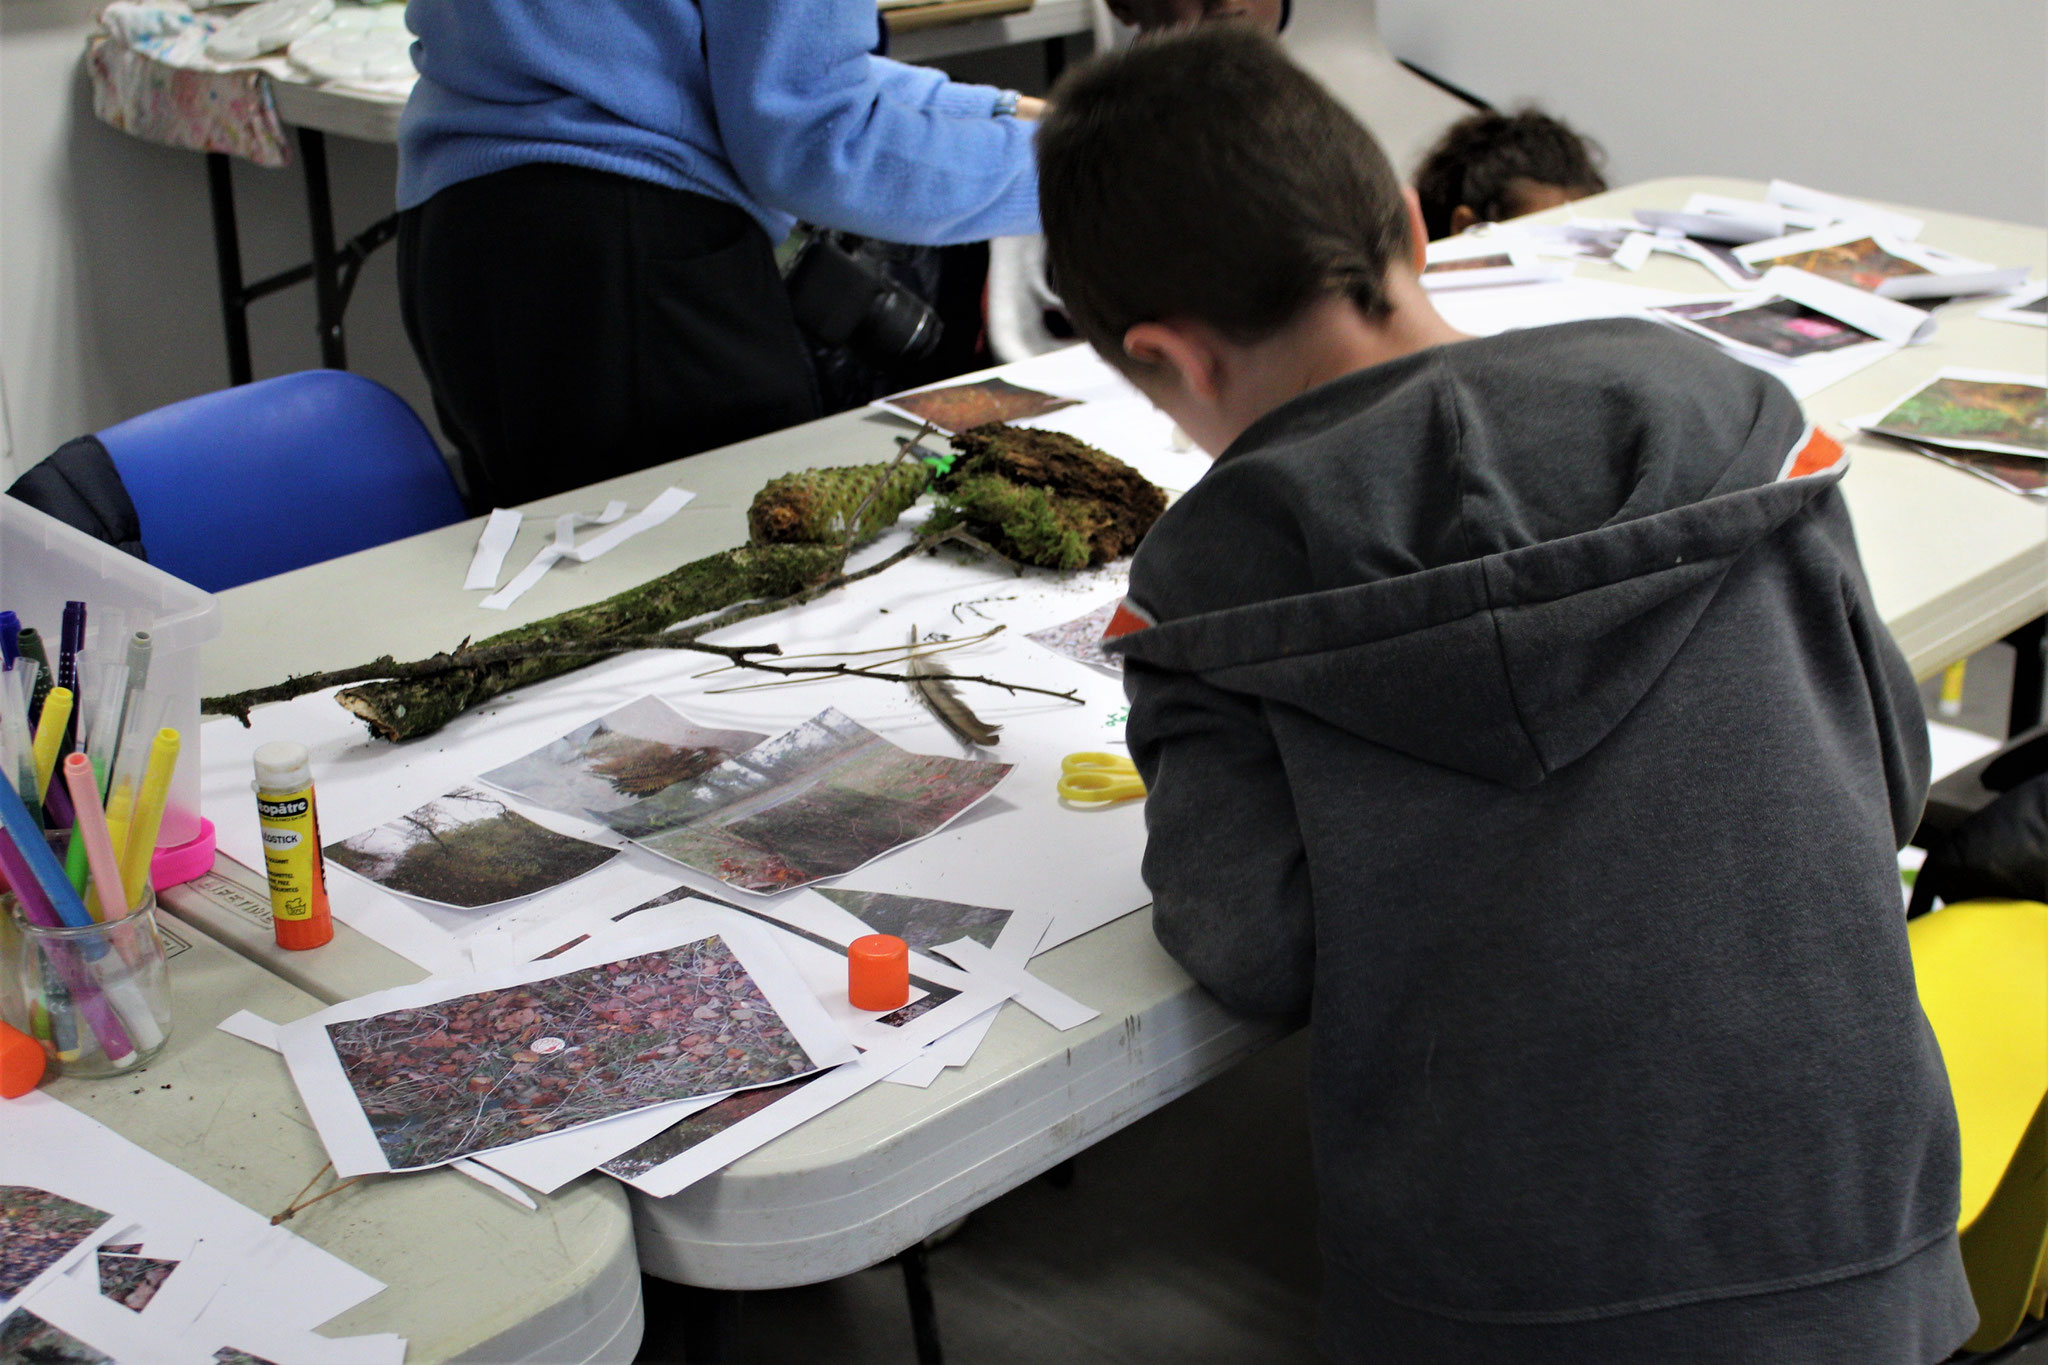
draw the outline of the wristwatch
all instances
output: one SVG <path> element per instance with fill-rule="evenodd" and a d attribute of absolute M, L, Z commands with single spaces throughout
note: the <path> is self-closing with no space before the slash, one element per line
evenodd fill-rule
<path fill-rule="evenodd" d="M 1013 90 L 1001 90 L 997 95 L 992 111 L 993 117 L 1016 116 L 1021 98 L 1020 92 Z"/>

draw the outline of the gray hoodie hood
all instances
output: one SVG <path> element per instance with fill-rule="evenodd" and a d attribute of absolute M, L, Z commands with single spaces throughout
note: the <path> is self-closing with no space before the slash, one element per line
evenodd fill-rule
<path fill-rule="evenodd" d="M 1840 480 L 1840 447 L 1808 426 L 1780 385 L 1731 365 L 1726 392 L 1687 402 L 1703 416 L 1695 448 L 1616 425 L 1609 447 L 1541 451 L 1553 437 L 1542 421 L 1489 431 L 1474 409 L 1497 405 L 1487 368 L 1499 338 L 1424 353 L 1321 388 L 1246 432 L 1212 472 L 1220 487 L 1295 456 L 1288 434 L 1312 411 L 1364 399 L 1395 430 L 1424 414 L 1427 428 L 1458 430 L 1465 438 L 1455 450 L 1386 451 L 1390 459 L 1437 462 L 1457 493 L 1443 500 L 1457 532 L 1425 536 L 1415 560 L 1437 546 L 1510 543 L 1563 504 L 1620 492 L 1621 504 L 1599 528 L 1377 579 L 1167 619 L 1110 643 L 1131 661 L 1202 676 L 1215 685 L 1301 709 L 1332 726 L 1433 764 L 1511 786 L 1530 787 L 1585 755 L 1630 713 L 1685 643 L 1731 567 Z M 1498 486 L 1476 497 L 1469 491 L 1534 463 L 1565 489 L 1546 509 Z M 1600 335 L 1623 329 L 1654 363 L 1661 348 L 1697 345 L 1646 324 L 1622 322 L 1546 331 Z M 1162 582 L 1157 573 L 1136 575 L 1133 603 L 1151 615 L 1144 589 Z M 1209 575 L 1229 574 L 1230 546 L 1216 546 Z M 1364 425 L 1357 433 L 1363 449 L 1391 444 Z M 1184 581 L 1152 591 L 1172 601 L 1189 596 Z M 1346 522 L 1345 509 L 1326 503 L 1312 517 Z M 1619 481 L 1592 473 L 1621 470 Z"/>

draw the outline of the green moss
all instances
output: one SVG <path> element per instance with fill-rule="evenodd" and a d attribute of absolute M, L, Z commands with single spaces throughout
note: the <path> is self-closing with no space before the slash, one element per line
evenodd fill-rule
<path fill-rule="evenodd" d="M 1016 485 L 997 475 L 982 474 L 965 477 L 950 490 L 928 529 L 944 529 L 956 524 L 994 528 L 996 546 L 1020 560 L 1043 567 L 1072 570 L 1086 566 L 1090 560 L 1089 539 L 1092 505 L 1082 501 L 1058 499 L 1043 488 Z"/>

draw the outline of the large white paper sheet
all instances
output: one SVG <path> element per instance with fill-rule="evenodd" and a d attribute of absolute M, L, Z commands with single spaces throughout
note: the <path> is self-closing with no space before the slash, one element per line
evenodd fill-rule
<path fill-rule="evenodd" d="M 351 1084 L 328 1031 L 333 1026 L 401 1010 L 418 1009 L 487 991 L 500 991 L 631 958 L 668 951 L 713 936 L 695 923 L 666 933 L 583 945 L 546 962 L 458 979 L 435 979 L 373 994 L 333 1007 L 278 1029 L 279 1042 L 302 1099 L 341 1176 L 429 1166 L 509 1144 L 483 1141 L 438 1155 L 435 1160 L 394 1166 Z M 714 931 L 745 971 L 810 1064 L 785 1073 L 783 1080 L 850 1059 L 855 1052 L 769 939 L 745 925 L 726 923 Z M 696 1095 L 670 1093 L 663 1102 L 683 1102 L 730 1087 L 717 1087 Z"/>

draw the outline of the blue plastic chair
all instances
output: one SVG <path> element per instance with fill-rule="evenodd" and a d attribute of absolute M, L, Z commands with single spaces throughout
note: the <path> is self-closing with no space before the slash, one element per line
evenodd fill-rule
<path fill-rule="evenodd" d="M 430 434 L 403 399 L 370 379 L 342 371 L 312 369 L 180 401 L 97 432 L 137 509 L 150 562 L 205 590 L 216 591 L 446 525 L 467 516 L 449 469 Z"/>

